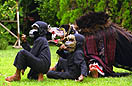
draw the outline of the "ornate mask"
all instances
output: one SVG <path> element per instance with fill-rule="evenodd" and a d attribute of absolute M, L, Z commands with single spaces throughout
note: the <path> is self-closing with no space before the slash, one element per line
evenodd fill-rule
<path fill-rule="evenodd" d="M 67 39 L 65 43 L 65 46 L 68 48 L 66 50 L 70 52 L 71 52 L 75 51 L 76 47 L 76 40 L 74 35 L 69 35 L 68 34 Z"/>

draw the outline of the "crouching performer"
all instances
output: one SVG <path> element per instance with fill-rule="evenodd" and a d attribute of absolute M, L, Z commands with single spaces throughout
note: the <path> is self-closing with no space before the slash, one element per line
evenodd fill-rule
<path fill-rule="evenodd" d="M 126 76 L 130 74 L 128 73 L 115 73 L 113 70 L 113 66 L 119 67 L 125 69 L 132 71 L 132 35 L 126 31 L 122 29 L 119 25 L 116 24 L 111 22 L 109 18 L 110 17 L 107 13 L 103 12 L 90 12 L 82 16 L 76 20 L 76 23 L 78 27 L 78 32 L 81 34 L 85 36 L 86 44 L 85 42 L 84 52 L 86 59 L 87 64 L 89 69 L 89 72 L 91 76 L 96 78 L 100 76 L 110 76 L 115 77 Z"/>
<path fill-rule="evenodd" d="M 84 78 L 84 76 L 87 76 L 87 67 L 84 59 L 83 46 L 85 37 L 80 34 L 75 34 L 73 35 L 68 35 L 67 37 L 67 41 L 65 42 L 66 43 L 61 45 L 59 51 L 58 49 L 57 54 L 61 56 L 59 59 L 59 60 L 55 67 L 52 68 L 48 71 L 47 76 L 48 78 L 61 79 L 72 79 L 78 81 L 82 81 Z"/>
<path fill-rule="evenodd" d="M 50 51 L 46 37 L 45 38 L 48 28 L 48 27 L 47 23 L 40 21 L 35 22 L 32 26 L 32 28 L 34 29 L 30 30 L 29 35 L 34 38 L 34 43 L 32 48 L 30 48 L 30 47 L 24 36 L 24 34 L 22 38 L 23 42 L 22 45 L 24 49 L 19 51 L 16 56 L 14 63 L 14 65 L 16 68 L 16 73 L 14 75 L 10 76 L 5 79 L 7 81 L 19 81 L 21 78 L 21 72 L 24 76 L 24 72 L 27 67 L 30 67 L 31 68 L 29 73 L 28 74 L 28 78 L 31 79 L 37 79 L 39 81 L 43 81 L 43 74 L 46 74 L 48 71 L 50 67 L 51 61 L 51 56 Z"/>

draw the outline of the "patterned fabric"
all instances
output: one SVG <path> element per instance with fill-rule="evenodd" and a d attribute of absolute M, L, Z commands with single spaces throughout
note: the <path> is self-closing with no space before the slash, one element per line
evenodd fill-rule
<path fill-rule="evenodd" d="M 97 33 L 90 36 L 85 36 L 86 42 L 84 50 L 85 55 L 87 60 L 94 59 L 95 59 L 103 66 L 105 71 L 109 73 L 113 73 L 113 66 L 115 59 L 114 60 L 115 56 L 115 51 L 116 45 L 116 41 L 114 35 L 115 37 L 114 30 L 111 28 L 110 28 L 106 30 L 100 31 Z M 97 35 L 101 34 L 100 35 L 100 36 Z"/>

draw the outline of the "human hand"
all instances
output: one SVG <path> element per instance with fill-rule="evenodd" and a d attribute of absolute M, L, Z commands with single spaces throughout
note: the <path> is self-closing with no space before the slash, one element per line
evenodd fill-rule
<path fill-rule="evenodd" d="M 23 42 L 26 42 L 26 35 L 24 34 L 22 34 L 21 38 Z"/>
<path fill-rule="evenodd" d="M 63 43 L 60 47 L 60 49 L 66 49 L 66 47 Z"/>
<path fill-rule="evenodd" d="M 79 82 L 83 81 L 84 77 L 82 74 L 77 78 L 79 79 L 74 81 L 81 81 Z"/>
<path fill-rule="evenodd" d="M 48 70 L 51 71 L 55 71 L 57 69 L 54 67 L 52 67 Z"/>
<path fill-rule="evenodd" d="M 21 71 L 23 76 L 24 74 L 25 70 L 22 69 Z"/>

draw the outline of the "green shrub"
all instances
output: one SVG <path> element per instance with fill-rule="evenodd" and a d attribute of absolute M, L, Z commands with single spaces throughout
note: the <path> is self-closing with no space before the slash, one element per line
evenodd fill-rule
<path fill-rule="evenodd" d="M 8 41 L 6 39 L 2 38 L 0 40 L 0 50 L 2 50 L 6 49 L 8 45 Z"/>

